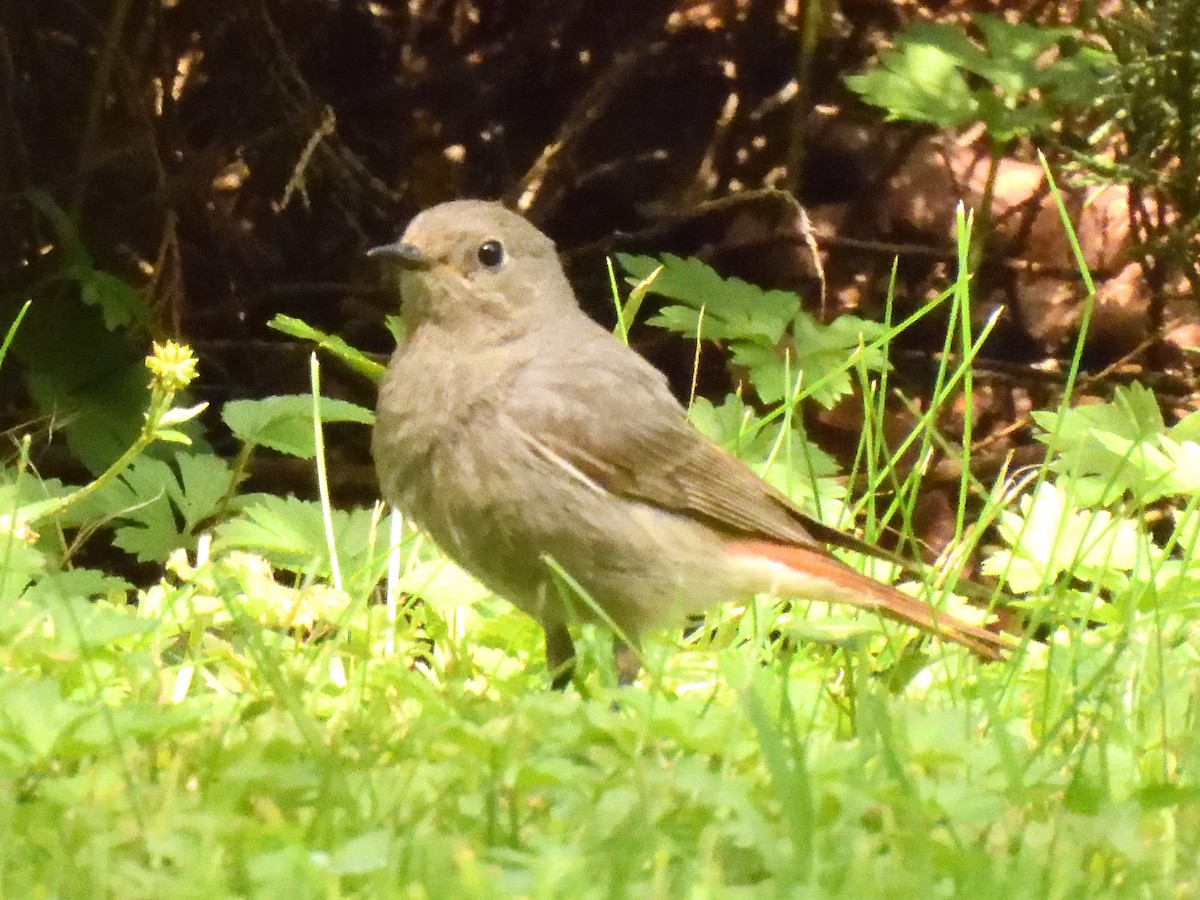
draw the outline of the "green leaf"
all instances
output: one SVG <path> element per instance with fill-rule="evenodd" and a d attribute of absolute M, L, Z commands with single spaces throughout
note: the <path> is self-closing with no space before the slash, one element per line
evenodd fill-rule
<path fill-rule="evenodd" d="M 1183 418 L 1167 432 L 1171 439 L 1178 442 L 1200 442 L 1200 411 L 1194 411 Z"/>
<path fill-rule="evenodd" d="M 990 556 L 983 565 L 984 574 L 1005 578 L 1010 588 L 1019 593 L 1032 591 L 1053 583 L 1068 569 L 1074 577 L 1094 580 L 1104 586 L 1114 573 L 1132 571 L 1139 559 L 1139 540 L 1136 522 L 1115 517 L 1106 510 L 1077 510 L 1070 506 L 1068 497 L 1052 484 L 1043 482 L 1035 493 L 1021 498 L 1020 513 L 1004 511 L 997 523 L 1000 533 L 1011 549 Z"/>
<path fill-rule="evenodd" d="M 78 283 L 82 302 L 100 309 L 105 327 L 111 332 L 131 324 L 147 324 L 151 319 L 148 305 L 140 292 L 124 280 L 112 274 L 95 268 L 93 260 L 66 212 L 45 191 L 33 190 L 28 193 L 30 203 L 45 219 L 54 231 L 57 244 L 56 250 L 61 261 L 57 276 Z"/>
<path fill-rule="evenodd" d="M 1076 34 L 1076 29 L 1007 21 L 991 15 L 976 15 L 971 19 L 981 33 L 988 52 L 975 56 L 964 56 L 961 61 L 963 67 L 983 77 L 998 87 L 1011 98 L 1016 98 L 1041 88 L 1046 82 L 1047 75 L 1060 62 L 1048 53 L 1060 42 Z"/>
<path fill-rule="evenodd" d="M 796 380 L 802 376 L 801 393 L 828 407 L 850 391 L 849 361 L 862 344 L 885 335 L 884 327 L 849 315 L 839 318 L 829 325 L 821 325 L 801 309 L 798 296 L 784 291 L 766 291 L 735 278 L 723 278 L 699 260 L 665 256 L 661 262 L 651 257 L 620 254 L 617 261 L 632 275 L 631 281 L 642 284 L 650 274 L 657 272 L 647 291 L 679 301 L 682 305 L 666 306 L 649 323 L 689 337 L 700 337 L 725 342 L 735 364 L 747 370 L 750 382 L 762 401 L 772 405 L 792 396 Z M 881 370 L 887 363 L 882 351 L 870 348 L 863 358 L 868 370 Z M 793 340 L 785 340 L 790 329 Z"/>
<path fill-rule="evenodd" d="M 1099 93 L 1100 81 L 1112 63 L 1112 55 L 1070 42 L 1079 33 L 1073 28 L 1014 23 L 992 15 L 976 15 L 972 20 L 980 36 L 978 42 L 958 27 L 945 24 L 916 23 L 896 34 L 894 49 L 884 54 L 875 68 L 846 78 L 846 83 L 867 102 L 887 110 L 888 118 L 928 123 L 940 128 L 956 128 L 980 121 L 996 143 L 1005 144 L 1020 135 L 1034 135 L 1052 129 L 1067 106 L 1091 106 Z"/>
<path fill-rule="evenodd" d="M 761 339 L 772 344 L 780 340 L 800 307 L 800 299 L 794 294 L 782 291 L 765 291 L 737 278 L 724 278 L 697 258 L 684 259 L 670 254 L 663 255 L 661 261 L 652 257 L 618 254 L 617 260 L 631 276 L 630 283 L 636 285 L 661 267 L 646 292 L 684 303 L 683 309 L 669 307 L 650 321 L 686 336 L 696 336 L 701 308 L 703 312 L 702 336 L 712 340 L 741 339 Z"/>
<path fill-rule="evenodd" d="M 59 422 L 72 452 L 94 473 L 99 473 L 120 456 L 139 433 L 146 409 L 148 374 L 142 363 L 145 351 L 141 341 L 115 326 L 148 321 L 148 308 L 136 289 L 110 274 L 97 270 L 69 215 L 44 191 L 32 190 L 25 195 L 54 233 L 54 251 L 45 262 L 53 267 L 47 282 L 67 282 L 79 286 L 79 294 L 71 290 L 43 291 L 36 305 L 32 306 L 10 348 L 20 362 L 27 389 L 40 411 Z"/>
<path fill-rule="evenodd" d="M 24 597 L 42 600 L 74 598 L 122 597 L 133 588 L 125 579 L 109 575 L 101 571 L 83 568 L 77 568 L 52 573 L 39 580 L 38 584 L 25 593 Z"/>
<path fill-rule="evenodd" d="M 36 577 L 52 569 L 62 556 L 61 539 L 57 529 L 40 524 L 39 519 L 49 510 L 57 507 L 59 499 L 73 491 L 55 479 L 40 480 L 27 472 L 22 473 L 10 468 L 0 468 L 0 607 L 10 598 L 17 596 Z"/>
<path fill-rule="evenodd" d="M 88 714 L 86 707 L 64 700 L 59 685 L 48 678 L 31 679 L 16 673 L 3 673 L 0 677 L 0 735 L 13 762 L 41 762 L 49 756 L 65 733 Z"/>
<path fill-rule="evenodd" d="M 138 615 L 135 607 L 128 605 L 127 598 L 133 588 L 126 580 L 89 569 L 71 569 L 51 573 L 33 583 L 22 595 L 22 601 L 48 615 L 53 631 L 43 631 L 43 635 L 51 639 L 56 652 L 66 651 L 76 653 L 85 648 L 98 648 L 121 642 L 125 639 L 155 632 L 159 625 L 155 620 Z"/>
<path fill-rule="evenodd" d="M 1110 504 L 1127 492 L 1140 497 L 1157 482 L 1162 473 L 1151 468 L 1143 469 L 1150 456 L 1141 449 L 1146 442 L 1157 441 L 1165 428 L 1158 402 L 1151 391 L 1136 383 L 1127 387 L 1117 387 L 1112 402 L 1074 407 L 1064 412 L 1060 424 L 1057 413 L 1034 411 L 1031 418 L 1046 431 L 1036 437 L 1049 447 L 1051 469 L 1073 479 L 1076 500 L 1085 506 Z"/>
<path fill-rule="evenodd" d="M 930 124 L 943 129 L 958 128 L 978 119 L 979 103 L 959 70 L 957 58 L 935 45 L 919 41 L 903 42 L 897 37 L 898 48 L 883 56 L 877 68 L 861 74 L 848 76 L 845 83 L 867 102 L 886 110 L 888 121 L 905 120 Z"/>
<path fill-rule="evenodd" d="M 405 334 L 405 329 L 403 321 L 399 315 L 387 315 L 384 320 L 385 327 L 397 345 L 403 341 Z M 375 376 L 375 380 L 382 379 L 383 367 L 380 367 L 378 375 Z"/>
<path fill-rule="evenodd" d="M 765 420 L 736 396 L 730 395 L 717 407 L 705 398 L 696 398 L 688 414 L 689 420 L 702 432 L 743 460 L 769 483 L 793 499 L 807 506 L 808 500 L 820 497 L 822 502 L 840 500 L 845 494 L 844 488 L 836 479 L 841 473 L 836 461 L 814 444 L 805 440 L 803 433 L 794 427 L 789 441 L 794 452 L 804 453 L 803 461 L 786 458 L 786 447 L 771 463 L 767 462 L 775 452 L 778 441 L 779 422 Z"/>
<path fill-rule="evenodd" d="M 27 192 L 26 196 L 31 206 L 38 211 L 50 226 L 57 243 L 56 250 L 62 258 L 64 267 L 78 266 L 91 267 L 92 259 L 66 211 L 45 190 L 33 189 Z"/>
<path fill-rule="evenodd" d="M 247 444 L 265 446 L 280 452 L 306 459 L 314 458 L 316 450 L 312 413 L 312 397 L 305 395 L 272 396 L 257 400 L 237 400 L 226 403 L 222 411 L 222 417 L 236 437 Z M 322 422 L 355 422 L 372 425 L 374 417 L 371 411 L 347 401 L 323 397 L 318 401 Z"/>
<path fill-rule="evenodd" d="M 821 325 L 805 314 L 799 314 L 794 323 L 795 337 L 788 348 L 790 360 L 774 347 L 737 341 L 729 344 L 734 363 L 748 370 L 751 383 L 762 400 L 769 404 L 779 403 L 793 395 L 796 381 L 800 381 L 799 397 L 810 397 L 828 409 L 853 388 L 849 365 L 861 347 L 863 354 L 861 358 L 869 371 L 878 371 L 886 367 L 886 358 L 878 348 L 867 348 L 865 343 L 883 333 L 883 327 L 851 316 L 840 317 L 828 325 Z"/>
<path fill-rule="evenodd" d="M 112 483 L 87 500 L 86 515 L 92 518 L 110 517 L 120 523 L 114 534 L 113 544 L 145 562 L 162 561 L 173 549 L 192 546 L 200 525 L 215 512 L 231 488 L 233 473 L 228 464 L 214 454 L 193 451 L 179 453 L 169 462 L 150 457 L 140 457 Z"/>
<path fill-rule="evenodd" d="M 322 509 L 318 503 L 261 494 L 244 498 L 244 507 L 238 516 L 215 527 L 214 553 L 235 549 L 261 554 L 277 567 L 304 574 L 329 574 L 330 566 Z M 375 534 L 375 523 L 370 510 L 359 509 L 351 511 L 332 510 L 334 541 L 343 573 L 348 578 L 347 589 L 352 595 L 358 590 L 368 590 L 376 584 L 386 568 L 386 538 Z"/>
<path fill-rule="evenodd" d="M 80 285 L 80 295 L 83 302 L 99 307 L 105 326 L 111 331 L 133 324 L 147 324 L 150 320 L 149 310 L 141 293 L 121 278 L 106 272 L 90 268 L 73 272 Z"/>
<path fill-rule="evenodd" d="M 315 558 L 325 556 L 325 534 L 320 505 L 292 497 L 278 497 L 271 495 L 256 495 L 249 499 L 238 517 L 218 526 L 216 530 L 216 547 L 223 550 L 234 549 L 260 551 L 277 565 L 291 569 L 302 568 Z"/>
<path fill-rule="evenodd" d="M 777 428 L 768 423 L 753 409 L 735 395 L 728 395 L 720 405 L 715 405 L 706 398 L 696 397 L 688 413 L 689 420 L 699 430 L 740 458 L 751 462 L 764 460 L 774 446 Z"/>
<path fill-rule="evenodd" d="M 191 446 L 193 442 L 190 436 L 174 429 L 159 429 L 154 432 L 155 439 L 162 442 L 176 444 L 184 446 Z"/>
<path fill-rule="evenodd" d="M 0 601 L 17 595 L 53 564 L 48 554 L 9 534 L 0 532 Z"/>
<path fill-rule="evenodd" d="M 322 349 L 326 350 L 353 370 L 377 382 L 382 378 L 385 367 L 350 345 L 337 335 L 331 335 L 319 330 L 296 318 L 280 314 L 268 321 L 268 327 L 297 338 L 315 343 Z"/>
<path fill-rule="evenodd" d="M 213 513 L 230 490 L 233 474 L 231 468 L 222 458 L 210 453 L 179 453 L 173 459 L 178 475 L 178 490 L 172 490 L 171 498 L 177 510 L 183 517 L 185 528 L 190 532 L 194 530 Z"/>
<path fill-rule="evenodd" d="M 43 303 L 31 310 L 14 345 L 24 363 L 26 384 L 39 408 L 63 420 L 70 450 L 94 473 L 99 474 L 132 444 L 142 427 L 149 398 L 149 373 L 132 352 L 132 344 L 125 335 L 108 331 L 97 321 L 94 309 L 54 309 L 55 304 Z"/>

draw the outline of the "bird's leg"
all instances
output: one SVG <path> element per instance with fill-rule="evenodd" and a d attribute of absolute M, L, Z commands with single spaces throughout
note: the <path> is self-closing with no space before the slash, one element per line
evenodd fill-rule
<path fill-rule="evenodd" d="M 634 683 L 642 668 L 641 656 L 637 648 L 618 638 L 614 647 L 614 662 L 618 678 L 618 685 L 627 686 Z"/>
<path fill-rule="evenodd" d="M 551 687 L 556 690 L 564 690 L 572 682 L 575 666 L 575 648 L 567 627 L 561 623 L 543 623 L 545 634 L 545 646 L 547 667 L 551 675 Z"/>

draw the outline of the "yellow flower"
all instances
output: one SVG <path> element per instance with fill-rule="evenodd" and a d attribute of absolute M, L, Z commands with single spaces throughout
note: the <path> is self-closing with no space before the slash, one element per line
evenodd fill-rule
<path fill-rule="evenodd" d="M 163 344 L 153 343 L 152 354 L 146 358 L 145 364 L 164 390 L 175 391 L 185 387 L 197 376 L 197 361 L 189 346 L 168 341 Z"/>

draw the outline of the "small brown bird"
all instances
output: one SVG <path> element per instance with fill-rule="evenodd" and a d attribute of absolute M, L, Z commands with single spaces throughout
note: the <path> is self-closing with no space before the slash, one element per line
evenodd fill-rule
<path fill-rule="evenodd" d="M 455 201 L 431 208 L 415 217 L 399 242 L 370 251 L 396 264 L 406 333 L 381 382 L 372 448 L 383 496 L 422 528 L 464 570 L 535 618 L 545 630 L 547 665 L 563 685 L 574 653 L 568 622 L 610 620 L 630 639 L 725 601 L 761 593 L 856 605 L 964 645 L 983 658 L 995 659 L 1008 644 L 996 634 L 957 619 L 850 568 L 829 554 L 819 540 L 877 555 L 878 551 L 810 518 L 743 464 L 688 423 L 663 374 L 583 313 L 549 239 L 520 216 L 490 201 Z M 552 565 L 566 572 L 587 596 L 561 589 Z"/>

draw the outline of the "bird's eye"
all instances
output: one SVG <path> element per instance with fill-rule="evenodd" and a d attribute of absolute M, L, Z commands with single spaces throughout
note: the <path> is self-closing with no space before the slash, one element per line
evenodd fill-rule
<path fill-rule="evenodd" d="M 477 256 L 480 263 L 486 268 L 490 270 L 496 270 L 501 266 L 505 258 L 505 253 L 502 244 L 496 240 L 488 240 L 481 244 L 477 252 Z"/>

